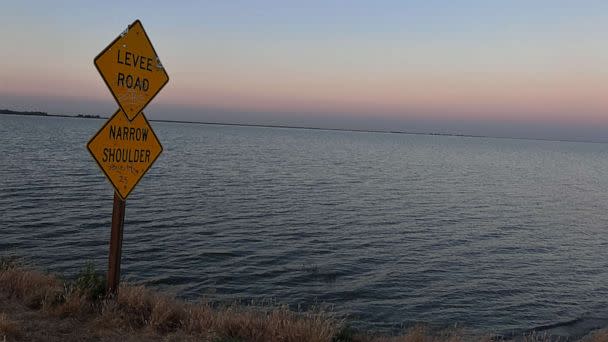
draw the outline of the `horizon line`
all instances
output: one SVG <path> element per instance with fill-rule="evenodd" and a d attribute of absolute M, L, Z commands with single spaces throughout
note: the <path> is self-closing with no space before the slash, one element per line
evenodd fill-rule
<path fill-rule="evenodd" d="M 234 126 L 247 127 L 277 128 L 313 130 L 338 131 L 350 132 L 371 133 L 392 134 L 415 135 L 438 136 L 454 137 L 475 138 L 503 139 L 560 142 L 584 143 L 603 144 L 607 144 L 608 141 L 592 140 L 575 140 L 569 139 L 547 138 L 519 137 L 464 134 L 452 133 L 428 132 L 417 132 L 397 130 L 384 130 L 337 128 L 329 128 L 309 126 L 276 125 L 268 124 L 238 123 L 213 122 L 182 120 L 154 119 L 148 119 L 148 121 L 153 122 L 182 123 L 186 124 L 209 125 Z M 61 117 L 81 119 L 109 119 L 109 117 L 97 115 L 98 116 L 83 116 L 65 114 L 51 114 L 44 112 L 38 112 L 46 115 L 34 114 L 30 114 L 34 112 L 20 111 L 12 111 L 16 113 L 5 113 L 1 115 L 39 116 Z"/>

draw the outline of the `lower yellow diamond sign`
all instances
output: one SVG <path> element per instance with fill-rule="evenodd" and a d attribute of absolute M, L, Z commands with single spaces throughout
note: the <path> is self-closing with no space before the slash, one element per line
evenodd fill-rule
<path fill-rule="evenodd" d="M 126 198 L 162 152 L 163 148 L 143 113 L 130 121 L 122 110 L 118 110 L 87 144 L 87 148 L 122 199 Z"/>

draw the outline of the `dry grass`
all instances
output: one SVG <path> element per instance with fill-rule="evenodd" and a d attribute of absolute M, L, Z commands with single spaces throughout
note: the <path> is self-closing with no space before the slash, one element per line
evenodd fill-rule
<path fill-rule="evenodd" d="M 603 329 L 594 332 L 589 335 L 589 336 L 585 338 L 580 342 L 608 342 L 608 330 Z"/>
<path fill-rule="evenodd" d="M 55 319 L 68 318 L 77 319 L 79 324 L 94 332 L 97 337 L 114 332 L 116 336 L 124 336 L 125 332 L 131 336 L 145 336 L 145 339 L 171 340 L 228 341 L 283 341 L 287 342 L 298 341 L 331 341 L 340 328 L 341 322 L 332 318 L 329 314 L 321 312 L 296 313 L 284 307 L 256 308 L 236 305 L 215 307 L 208 303 L 191 304 L 152 291 L 141 286 L 122 285 L 116 298 L 94 298 L 86 288 L 79 288 L 72 283 L 66 283 L 53 276 L 11 265 L 0 270 L 0 291 L 8 298 L 17 299 L 30 309 L 40 311 Z M 5 318 L 7 335 L 10 328 L 9 319 Z"/>
<path fill-rule="evenodd" d="M 24 301 L 27 306 L 33 309 L 47 309 L 62 299 L 61 298 L 63 291 L 62 284 L 55 277 L 37 272 L 25 271 L 17 267 L 8 267 L 0 272 L 0 285 L 5 292 L 11 296 L 14 296 Z"/>
<path fill-rule="evenodd" d="M 470 336 L 462 329 L 456 328 L 434 331 L 427 326 L 421 325 L 416 325 L 406 331 L 403 335 L 395 336 L 381 336 L 359 335 L 350 336 L 345 340 L 355 342 L 466 342 L 470 341 L 481 342 L 490 342 L 494 340 L 489 336 Z"/>
<path fill-rule="evenodd" d="M 125 328 L 134 329 L 146 329 L 162 335 L 173 333 L 182 333 L 195 336 L 202 336 L 207 338 L 252 341 L 283 341 L 287 342 L 296 341 L 330 341 L 340 327 L 339 322 L 324 313 L 296 313 L 283 307 L 264 310 L 234 305 L 215 308 L 208 303 L 190 304 L 165 296 L 156 293 L 143 287 L 122 286 L 115 301 L 106 301 L 103 308 L 105 317 L 121 317 L 120 322 L 115 322 Z"/>
<path fill-rule="evenodd" d="M 12 320 L 4 313 L 0 313 L 0 339 L 12 339 L 17 338 L 21 336 L 21 332 L 19 326 L 16 322 Z"/>

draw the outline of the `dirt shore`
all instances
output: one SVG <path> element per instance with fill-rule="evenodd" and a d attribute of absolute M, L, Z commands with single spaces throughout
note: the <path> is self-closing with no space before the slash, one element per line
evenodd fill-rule
<path fill-rule="evenodd" d="M 0 260 L 0 342 L 19 341 L 192 341 L 227 342 L 247 341 L 258 342 L 439 342 L 496 341 L 496 336 L 472 336 L 461 330 L 434 331 L 419 325 L 398 336 L 383 336 L 359 334 L 349 329 L 347 323 L 325 312 L 294 312 L 285 307 L 258 308 L 238 305 L 218 306 L 206 302 L 188 303 L 140 286 L 123 285 L 116 297 L 108 297 L 104 290 L 104 279 L 91 268 L 84 269 L 77 279 L 67 281 L 56 276 L 21 267 L 14 263 Z M 555 336 L 544 334 L 532 334 L 515 338 L 514 341 L 536 342 L 545 341 L 556 341 Z M 608 342 L 608 331 L 595 331 L 579 340 L 586 342 Z"/>

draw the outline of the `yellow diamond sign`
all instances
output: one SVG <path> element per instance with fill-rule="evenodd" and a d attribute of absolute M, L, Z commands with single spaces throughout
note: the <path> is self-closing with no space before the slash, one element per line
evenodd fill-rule
<path fill-rule="evenodd" d="M 122 110 L 118 110 L 87 144 L 87 148 L 123 200 L 126 198 L 159 156 L 163 149 L 158 139 L 144 115 L 143 112 L 130 122 Z"/>
<path fill-rule="evenodd" d="M 94 59 L 94 63 L 111 92 L 121 108 L 127 116 L 129 120 L 133 120 L 164 86 L 168 81 L 168 75 L 161 63 L 140 21 L 136 20 L 120 35 Z"/>

